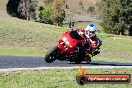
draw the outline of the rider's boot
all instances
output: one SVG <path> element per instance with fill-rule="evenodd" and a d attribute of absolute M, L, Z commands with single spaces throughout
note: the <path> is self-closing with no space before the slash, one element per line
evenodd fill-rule
<path fill-rule="evenodd" d="M 92 54 L 86 54 L 85 62 L 86 61 L 88 63 L 90 63 L 91 62 Z"/>
<path fill-rule="evenodd" d="M 91 62 L 91 58 L 85 58 L 85 60 L 88 64 L 89 63 Z"/>

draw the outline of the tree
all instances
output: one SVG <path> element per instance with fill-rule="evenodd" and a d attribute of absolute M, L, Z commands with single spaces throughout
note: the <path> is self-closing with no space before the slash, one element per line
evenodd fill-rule
<path fill-rule="evenodd" d="M 18 8 L 19 17 L 23 19 L 29 20 L 29 8 L 30 10 L 29 6 L 30 8 L 30 3 L 32 3 L 28 0 L 20 0 Z"/>
<path fill-rule="evenodd" d="M 94 6 L 90 6 L 88 9 L 88 12 L 92 13 L 91 14 L 91 18 L 92 20 L 92 16 L 95 10 L 95 7 Z"/>
<path fill-rule="evenodd" d="M 51 12 L 52 14 L 51 10 L 52 11 L 51 7 L 51 3 L 47 4 L 44 8 L 42 6 L 40 9 L 40 16 L 41 22 L 51 24 L 53 24 L 51 17 Z"/>
<path fill-rule="evenodd" d="M 79 1 L 80 10 L 81 8 L 83 11 L 84 7 L 82 1 Z"/>
<path fill-rule="evenodd" d="M 17 8 L 19 15 L 19 17 L 23 19 L 30 20 L 31 19 L 35 19 L 36 12 L 35 14 L 36 10 L 36 6 L 34 1 L 32 0 L 20 0 L 18 7 L 18 10 Z"/>
<path fill-rule="evenodd" d="M 49 4 L 54 0 L 43 0 L 45 5 Z"/>
<path fill-rule="evenodd" d="M 102 25 L 104 29 L 104 31 L 108 33 L 112 33 L 116 34 L 119 30 L 123 28 L 126 32 L 127 29 L 129 31 L 129 35 L 131 35 L 131 33 L 130 33 L 132 29 L 131 27 L 132 27 L 132 3 L 130 0 L 113 0 L 115 1 L 111 0 L 103 0 L 104 3 L 103 4 L 104 8 L 103 13 L 103 20 Z"/>
<path fill-rule="evenodd" d="M 53 0 L 52 3 L 52 20 L 54 25 L 61 26 L 63 21 L 65 17 L 65 12 L 64 8 L 65 4 L 65 0 Z"/>
<path fill-rule="evenodd" d="M 9 0 L 7 4 L 7 13 L 14 17 L 18 17 L 18 11 L 17 10 L 20 0 Z"/>
<path fill-rule="evenodd" d="M 98 15 L 101 20 L 102 18 L 103 6 L 103 2 L 99 1 L 97 2 L 96 3 L 96 10 Z"/>
<path fill-rule="evenodd" d="M 36 12 L 37 8 L 38 0 L 9 0 L 7 6 L 7 13 L 11 15 L 12 16 L 18 17 L 19 18 L 28 20 L 35 19 L 36 19 L 36 15 L 37 13 Z"/>

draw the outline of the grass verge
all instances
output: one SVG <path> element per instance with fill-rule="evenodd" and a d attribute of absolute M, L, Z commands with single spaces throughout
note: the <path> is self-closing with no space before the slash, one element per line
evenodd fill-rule
<path fill-rule="evenodd" d="M 76 82 L 75 76 L 77 75 L 77 70 L 43 70 L 41 71 L 38 70 L 34 71 L 22 71 L 12 72 L 0 73 L 0 87 L 3 88 L 131 88 L 132 84 L 100 84 L 87 84 L 83 86 L 78 85 Z M 120 68 L 112 69 L 99 69 L 95 68 L 97 69 L 86 69 L 86 73 L 89 74 L 132 74 L 132 70 L 131 68 L 119 69 Z"/>
<path fill-rule="evenodd" d="M 0 55 L 7 55 L 26 56 L 43 56 L 47 51 L 58 43 L 58 40 L 63 32 L 64 32 L 69 29 L 66 27 L 61 27 L 45 24 L 30 21 L 22 20 L 17 18 L 11 17 L 6 13 L 6 2 L 9 0 L 3 1 L 5 0 L 2 0 L 1 4 L 3 5 L 4 9 L 2 10 L 0 10 Z M 98 61 L 118 62 L 129 63 L 127 62 L 132 63 L 132 59 L 131 61 L 132 55 L 132 45 L 131 47 L 132 42 L 132 38 L 127 36 L 117 36 L 109 34 L 98 33 L 97 35 L 102 39 L 103 43 L 103 44 L 101 47 L 101 53 L 93 58 L 93 60 Z M 75 28 L 82 28 L 86 27 L 88 23 L 92 23 L 90 22 L 82 22 L 75 24 Z M 93 22 L 97 25 L 97 29 L 102 29 L 98 22 Z"/>

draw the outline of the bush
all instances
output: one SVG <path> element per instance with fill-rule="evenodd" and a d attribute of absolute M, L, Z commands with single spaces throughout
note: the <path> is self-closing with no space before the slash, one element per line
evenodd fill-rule
<path fill-rule="evenodd" d="M 102 25 L 104 29 L 105 32 L 110 33 L 116 34 L 120 31 L 118 30 L 124 29 L 124 31 L 127 31 L 132 32 L 130 30 L 132 23 L 131 25 L 132 21 L 131 23 L 132 19 L 132 15 L 131 17 L 132 13 L 132 2 L 129 0 L 113 0 L 115 1 L 111 0 L 101 0 L 104 2 L 103 5 L 104 3 L 103 7 L 104 5 L 103 16 L 103 20 Z M 131 34 L 130 32 L 129 34 Z"/>
<path fill-rule="evenodd" d="M 39 16 L 41 20 L 41 22 L 50 24 L 54 24 L 53 23 L 51 19 L 51 13 L 52 9 L 51 8 L 51 4 L 49 4 L 44 7 L 41 6 L 40 9 L 40 15 Z"/>
<path fill-rule="evenodd" d="M 65 4 L 64 0 L 52 0 L 54 1 L 51 0 L 51 2 L 48 2 L 48 3 L 45 7 L 41 6 L 40 9 L 40 16 L 39 14 L 41 21 L 41 22 L 45 23 L 52 24 L 59 26 L 62 26 L 62 23 L 65 17 L 64 4 Z"/>
<path fill-rule="evenodd" d="M 29 20 L 33 19 L 34 21 L 36 18 L 36 12 L 38 1 L 36 0 L 37 1 L 31 0 L 9 0 L 7 6 L 7 13 L 11 15 L 12 16 L 14 16 L 22 19 Z"/>
<path fill-rule="evenodd" d="M 17 9 L 19 4 L 20 0 L 9 0 L 7 4 L 7 13 L 14 17 L 18 17 L 19 16 L 18 13 Z"/>
<path fill-rule="evenodd" d="M 65 17 L 65 9 L 64 11 L 65 1 L 63 0 L 53 0 L 52 3 L 52 20 L 54 25 L 56 25 L 61 26 L 63 21 Z"/>

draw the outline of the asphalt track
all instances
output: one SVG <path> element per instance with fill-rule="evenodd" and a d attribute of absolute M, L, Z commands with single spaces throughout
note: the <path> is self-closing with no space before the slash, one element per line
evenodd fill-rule
<path fill-rule="evenodd" d="M 86 62 L 82 62 L 81 64 L 70 63 L 69 61 L 59 61 L 57 60 L 52 63 L 46 63 L 43 59 L 43 57 L 37 57 L 21 56 L 7 56 L 1 55 L 0 58 L 0 71 L 8 69 L 16 69 L 16 68 L 21 70 L 24 69 L 29 68 L 27 69 L 31 68 L 29 69 L 36 68 L 40 68 L 38 69 L 44 68 L 48 69 L 53 68 L 51 69 L 58 68 L 74 68 L 80 66 L 89 67 L 93 68 L 91 67 L 103 67 L 101 68 L 105 67 L 103 68 L 107 67 L 105 68 L 110 67 L 132 67 L 132 63 L 126 63 L 112 62 L 108 62 L 92 61 L 91 63 L 87 64 Z"/>

